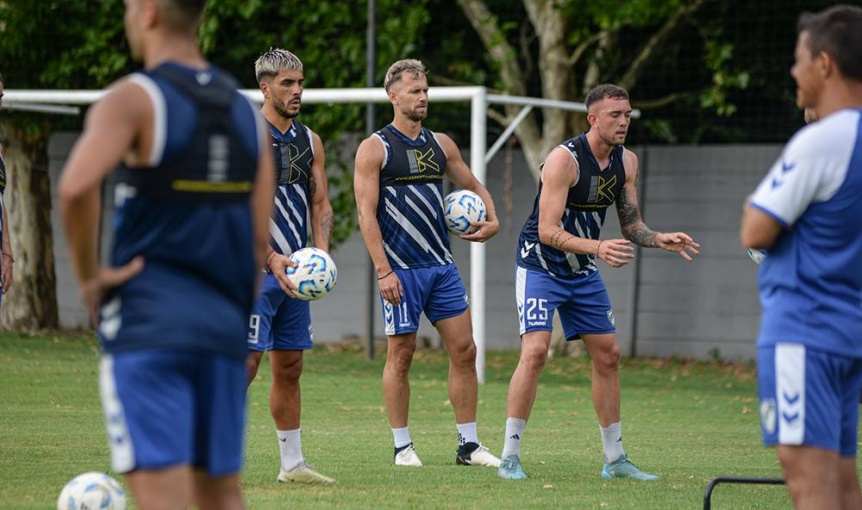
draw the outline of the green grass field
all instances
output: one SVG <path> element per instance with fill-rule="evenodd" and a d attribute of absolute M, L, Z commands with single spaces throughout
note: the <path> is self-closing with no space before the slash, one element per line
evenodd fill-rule
<path fill-rule="evenodd" d="M 245 498 L 250 509 L 515 508 L 641 509 L 701 509 L 705 484 L 717 475 L 780 477 L 774 453 L 760 444 L 753 366 L 671 360 L 624 360 L 622 369 L 623 431 L 628 453 L 644 470 L 662 475 L 662 481 L 652 483 L 601 479 L 601 444 L 589 388 L 589 360 L 568 358 L 550 360 L 541 379 L 537 401 L 523 441 L 523 460 L 529 481 L 502 481 L 493 469 L 454 466 L 457 436 L 446 390 L 447 355 L 441 351 L 418 351 L 412 371 L 411 435 L 425 464 L 424 468 L 396 468 L 391 464 L 392 442 L 380 391 L 381 359 L 366 361 L 361 346 L 319 347 L 307 354 L 303 379 L 303 449 L 308 461 L 340 483 L 330 488 L 276 484 L 279 463 L 275 435 L 268 409 L 269 371 L 264 368 L 250 390 L 246 464 L 242 479 Z M 52 509 L 62 486 L 77 473 L 93 470 L 109 471 L 109 459 L 98 400 L 97 377 L 98 352 L 95 342 L 87 334 L 48 334 L 41 336 L 6 333 L 0 335 L 0 509 Z M 487 383 L 480 387 L 479 434 L 482 442 L 498 455 L 502 445 L 507 384 L 518 357 L 515 352 L 488 352 Z M 720 485 L 713 497 L 713 509 L 761 509 L 790 508 L 784 486 Z"/>

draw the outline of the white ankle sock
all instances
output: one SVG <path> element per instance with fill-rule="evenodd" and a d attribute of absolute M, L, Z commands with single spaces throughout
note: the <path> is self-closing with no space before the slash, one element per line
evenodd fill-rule
<path fill-rule="evenodd" d="M 472 423 L 456 424 L 457 429 L 459 438 L 459 446 L 463 445 L 470 442 L 478 444 L 479 443 L 478 439 L 477 432 L 476 422 L 470 422 Z"/>
<path fill-rule="evenodd" d="M 505 458 L 511 455 L 516 455 L 520 456 L 521 446 L 521 442 L 526 426 L 526 421 L 518 418 L 513 418 L 509 417 L 506 421 L 504 447 L 500 458 Z"/>
<path fill-rule="evenodd" d="M 395 448 L 400 448 L 404 447 L 408 445 L 412 442 L 410 436 L 409 431 L 407 426 L 401 428 L 391 428 L 393 434 L 394 440 L 394 444 Z"/>
<path fill-rule="evenodd" d="M 616 422 L 607 427 L 600 427 L 605 463 L 611 463 L 620 458 L 624 453 L 620 422 Z"/>
<path fill-rule="evenodd" d="M 291 470 L 303 461 L 301 441 L 301 429 L 284 431 L 280 430 L 276 430 L 279 443 L 281 466 L 283 470 Z"/>

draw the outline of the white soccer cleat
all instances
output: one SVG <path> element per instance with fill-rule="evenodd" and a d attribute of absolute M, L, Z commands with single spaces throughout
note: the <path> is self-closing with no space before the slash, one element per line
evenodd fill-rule
<path fill-rule="evenodd" d="M 482 445 L 477 443 L 469 442 L 459 447 L 456 456 L 456 464 L 461 465 L 477 466 L 500 467 L 500 459 L 491 453 L 487 448 Z"/>
<path fill-rule="evenodd" d="M 318 472 L 304 460 L 289 471 L 280 470 L 277 481 L 281 483 L 323 484 L 333 484 L 337 482 L 334 479 L 321 474 Z"/>
<path fill-rule="evenodd" d="M 412 441 L 410 444 L 404 447 L 399 450 L 397 449 L 394 455 L 394 464 L 397 466 L 423 467 L 423 464 L 416 453 Z"/>

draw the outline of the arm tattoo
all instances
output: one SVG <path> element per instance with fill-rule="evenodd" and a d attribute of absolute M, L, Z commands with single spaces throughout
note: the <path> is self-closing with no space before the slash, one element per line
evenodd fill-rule
<path fill-rule="evenodd" d="M 554 233 L 551 237 L 550 242 L 552 246 L 558 249 L 559 249 L 560 245 L 558 241 L 560 236 L 565 232 L 564 229 L 560 229 Z"/>
<path fill-rule="evenodd" d="M 643 228 L 629 232 L 629 240 L 638 245 L 645 247 L 657 247 L 658 245 L 656 239 L 657 233 L 645 227 L 642 223 Z"/>
<path fill-rule="evenodd" d="M 321 234 L 324 239 L 328 245 L 330 241 L 332 230 L 333 232 L 334 220 L 334 216 L 332 212 L 330 212 L 325 214 L 321 219 Z"/>
<path fill-rule="evenodd" d="M 317 191 L 316 180 L 314 177 L 313 173 L 309 173 L 308 180 L 308 196 L 310 197 L 314 197 Z"/>
<path fill-rule="evenodd" d="M 656 240 L 657 233 L 649 229 L 642 220 L 637 205 L 629 202 L 624 191 L 617 198 L 617 208 L 622 234 L 630 241 L 638 245 L 646 247 L 654 247 L 658 246 Z"/>
<path fill-rule="evenodd" d="M 569 240 L 576 237 L 561 228 L 552 235 L 550 241 L 552 246 L 558 250 L 565 251 L 563 247 Z M 568 236 L 561 240 L 562 234 L 568 234 Z"/>

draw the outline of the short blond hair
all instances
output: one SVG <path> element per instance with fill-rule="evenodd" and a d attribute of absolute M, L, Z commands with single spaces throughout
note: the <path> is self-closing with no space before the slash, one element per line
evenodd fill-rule
<path fill-rule="evenodd" d="M 303 71 L 303 64 L 297 56 L 289 51 L 279 48 L 271 48 L 259 57 L 255 62 L 255 75 L 258 83 L 260 83 L 266 78 L 274 77 L 282 70 L 294 70 Z"/>
<path fill-rule="evenodd" d="M 426 76 L 428 72 L 422 62 L 416 59 L 403 59 L 392 64 L 387 71 L 383 85 L 386 92 L 388 93 L 393 85 L 402 79 L 402 76 L 406 73 L 415 78 Z"/>

